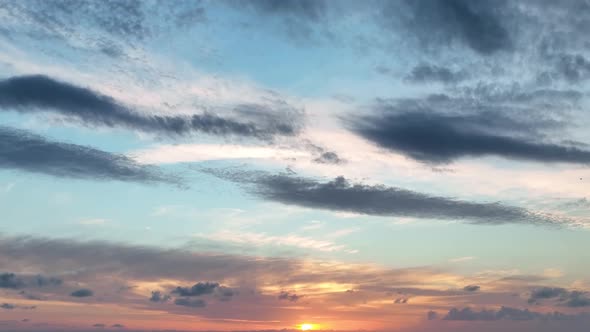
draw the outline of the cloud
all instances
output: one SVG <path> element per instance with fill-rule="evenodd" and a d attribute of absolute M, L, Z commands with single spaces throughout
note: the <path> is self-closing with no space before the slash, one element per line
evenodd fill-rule
<path fill-rule="evenodd" d="M 528 301 L 530 303 L 534 303 L 539 300 L 555 298 L 562 296 L 568 293 L 568 292 L 565 288 L 561 288 L 541 287 L 543 288 L 539 288 L 532 291 L 530 297 Z"/>
<path fill-rule="evenodd" d="M 211 252 L 189 251 L 190 246 L 183 246 L 179 249 L 124 245 L 105 242 L 83 242 L 60 239 L 0 238 L 0 268 L 12 267 L 14 271 L 19 268 L 25 271 L 37 271 L 46 275 L 67 275 L 66 285 L 90 285 L 96 296 L 83 298 L 71 297 L 60 289 L 46 295 L 53 301 L 44 302 L 44 310 L 51 310 L 55 302 L 81 307 L 93 302 L 107 307 L 114 305 L 118 308 L 139 308 L 148 316 L 165 310 L 171 315 L 185 315 L 190 308 L 202 308 L 205 301 L 215 309 L 198 312 L 205 319 L 217 319 L 222 318 L 260 320 L 280 320 L 284 311 L 277 303 L 290 304 L 304 307 L 311 312 L 330 314 L 339 306 L 346 305 L 359 310 L 350 320 L 366 321 L 367 315 L 388 315 L 395 299 L 416 297 L 415 305 L 421 305 L 421 299 L 429 298 L 436 303 L 447 303 L 451 306 L 464 304 L 466 294 L 456 288 L 466 280 L 464 276 L 451 274 L 437 268 L 427 267 L 395 269 L 368 264 L 359 264 L 311 259 L 262 257 L 224 254 Z M 150 289 L 170 289 L 170 285 L 195 280 L 222 280 L 232 287 L 218 286 L 211 295 L 184 297 L 179 295 L 168 304 L 162 306 L 152 302 L 145 302 L 151 293 Z M 490 286 L 489 290 L 478 295 L 476 299 L 484 301 L 516 301 L 520 300 L 503 291 L 494 292 L 497 276 L 487 277 L 483 276 L 478 279 Z M 400 294 L 390 300 L 383 301 L 385 292 Z M 383 303 L 367 312 L 365 303 Z M 133 289 L 129 292 L 115 292 L 123 286 Z M 301 301 L 304 293 L 315 301 Z M 119 321 L 115 316 L 110 324 Z M 345 292 L 353 288 L 355 293 Z M 439 280 L 446 280 L 442 286 Z"/>
<path fill-rule="evenodd" d="M 199 235 L 199 237 L 213 241 L 234 243 L 238 245 L 247 247 L 256 246 L 290 246 L 305 249 L 317 250 L 325 252 L 350 251 L 346 246 L 337 244 L 331 241 L 325 240 L 318 240 L 310 237 L 302 236 L 295 234 L 269 235 L 265 233 L 261 233 L 241 231 L 234 232 L 230 231 L 221 231 L 208 235 Z"/>
<path fill-rule="evenodd" d="M 237 296 L 237 291 L 233 289 L 223 286 L 221 286 L 216 289 L 216 297 L 221 301 L 230 301 L 236 294 Z"/>
<path fill-rule="evenodd" d="M 0 273 L 0 288 L 17 289 L 34 286 L 43 287 L 60 286 L 63 282 L 61 279 L 53 277 L 48 277 L 40 275 L 32 276 L 22 275 L 18 275 L 18 276 L 14 273 Z M 22 295 L 26 292 L 21 291 Z"/>
<path fill-rule="evenodd" d="M 590 297 L 588 297 L 587 293 L 579 291 L 570 291 L 564 288 L 556 287 L 540 287 L 542 288 L 537 288 L 532 291 L 528 300 L 528 303 L 539 303 L 539 301 L 550 299 L 557 299 L 558 303 L 559 304 L 574 308 L 581 307 L 585 307 L 590 306 Z"/>
<path fill-rule="evenodd" d="M 314 159 L 314 162 L 322 164 L 333 164 L 337 165 L 345 163 L 345 160 L 341 159 L 336 153 L 332 152 L 324 152 L 318 157 Z"/>
<path fill-rule="evenodd" d="M 542 313 L 531 311 L 527 309 L 521 309 L 502 306 L 500 310 L 486 310 L 476 311 L 467 307 L 462 309 L 452 308 L 443 319 L 445 320 L 464 321 L 495 321 L 502 320 L 517 321 L 540 320 L 553 320 L 560 321 L 562 320 L 589 319 L 588 314 L 583 314 L 571 315 L 558 312 Z"/>
<path fill-rule="evenodd" d="M 241 0 L 237 1 L 226 1 L 226 3 L 243 12 L 257 14 L 256 22 L 273 23 L 279 23 L 275 31 L 278 31 L 297 43 L 304 42 L 323 40 L 330 36 L 328 27 L 329 27 L 327 15 L 335 9 L 332 2 L 322 0 Z"/>
<path fill-rule="evenodd" d="M 569 297 L 566 299 L 564 304 L 569 307 L 577 308 L 580 307 L 586 307 L 590 306 L 590 298 L 587 293 L 578 291 L 574 291 L 569 293 Z"/>
<path fill-rule="evenodd" d="M 114 180 L 147 183 L 169 183 L 178 184 L 179 180 L 172 176 L 164 175 L 157 167 L 139 164 L 124 155 L 114 154 L 85 146 L 54 141 L 39 136 L 26 131 L 4 127 L 0 127 L 0 168 L 11 169 L 35 173 L 40 173 L 60 177 L 65 177 L 81 179 L 106 180 Z"/>
<path fill-rule="evenodd" d="M 301 269 L 300 262 L 288 258 L 251 259 L 253 257 L 193 252 L 179 249 L 159 249 L 154 247 L 132 246 L 119 245 L 107 242 L 93 241 L 83 243 L 69 240 L 34 238 L 27 237 L 11 238 L 0 237 L 0 268 L 5 268 L 9 262 L 27 262 L 28 266 L 36 266 L 37 270 L 52 275 L 74 270 L 81 276 L 88 272 L 90 276 L 103 275 L 112 275 L 127 280 L 156 280 L 165 279 L 188 280 L 196 278 L 207 280 L 225 279 L 229 275 L 238 275 L 246 279 L 277 272 L 281 278 L 286 278 L 293 273 Z M 68 260 L 60 259 L 68 256 Z"/>
<path fill-rule="evenodd" d="M 409 299 L 404 297 L 400 298 L 396 298 L 394 301 L 395 304 L 404 304 L 408 303 Z"/>
<path fill-rule="evenodd" d="M 468 220 L 475 224 L 497 224 L 514 223 L 537 224 L 557 224 L 561 222 L 548 216 L 540 216 L 521 208 L 504 205 L 497 203 L 477 203 L 429 195 L 399 188 L 380 185 L 353 184 L 343 177 L 338 177 L 328 182 L 322 182 L 312 179 L 281 174 L 274 175 L 263 172 L 238 172 L 219 170 L 205 170 L 205 171 L 226 179 L 242 184 L 252 193 L 264 199 L 281 203 L 319 209 L 348 212 L 377 216 L 400 216 L 422 218 L 464 220 Z"/>
<path fill-rule="evenodd" d="M 431 310 L 427 312 L 427 319 L 430 320 L 434 320 L 438 319 L 439 316 L 437 312 Z"/>
<path fill-rule="evenodd" d="M 166 302 L 172 298 L 169 295 L 163 294 L 159 291 L 152 291 L 152 294 L 149 300 L 153 302 Z"/>
<path fill-rule="evenodd" d="M 433 109 L 428 105 L 421 105 L 413 102 L 409 104 L 400 103 L 386 104 L 374 114 L 357 117 L 349 121 L 352 130 L 366 139 L 385 149 L 401 153 L 419 161 L 436 164 L 449 163 L 458 159 L 468 157 L 499 156 L 505 158 L 550 163 L 559 162 L 585 164 L 590 163 L 590 152 L 577 146 L 547 142 L 541 130 L 552 130 L 560 125 L 550 121 L 529 122 L 497 111 L 487 111 L 468 114 L 448 113 Z"/>
<path fill-rule="evenodd" d="M 190 287 L 178 287 L 172 291 L 173 294 L 177 294 L 180 296 L 188 296 L 186 297 L 195 296 L 199 296 L 213 293 L 215 289 L 219 287 L 219 283 L 214 283 L 206 282 L 204 283 L 200 282 Z"/>
<path fill-rule="evenodd" d="M 35 277 L 35 282 L 38 287 L 53 286 L 58 286 L 62 285 L 63 281 L 61 279 L 53 277 L 47 277 L 40 275 L 39 275 Z"/>
<path fill-rule="evenodd" d="M 448 68 L 426 63 L 421 63 L 413 68 L 411 72 L 406 75 L 405 80 L 409 82 L 416 83 L 457 83 L 465 79 L 466 79 L 466 73 L 454 71 Z"/>
<path fill-rule="evenodd" d="M 286 300 L 292 302 L 296 302 L 303 297 L 303 296 L 288 292 L 284 291 L 283 291 L 278 295 L 278 299 L 281 300 Z"/>
<path fill-rule="evenodd" d="M 4 288 L 15 289 L 20 288 L 25 286 L 25 285 L 24 281 L 19 278 L 13 273 L 3 273 L 1 274 L 0 275 L 0 288 Z"/>
<path fill-rule="evenodd" d="M 4 304 L 0 305 L 0 308 L 7 310 L 11 310 L 15 308 L 16 308 L 16 306 L 12 304 L 6 303 L 2 303 Z"/>
<path fill-rule="evenodd" d="M 310 20 L 317 21 L 324 15 L 327 8 L 327 3 L 323 0 L 240 0 L 236 2 L 247 8 L 250 7 L 263 14 L 272 15 L 285 15 L 304 18 Z"/>
<path fill-rule="evenodd" d="M 70 296 L 75 297 L 89 297 L 94 295 L 93 291 L 89 289 L 79 289 L 70 293 Z"/>
<path fill-rule="evenodd" d="M 555 64 L 555 70 L 552 76 L 563 79 L 570 83 L 578 83 L 590 79 L 590 61 L 584 56 L 580 54 L 560 54 L 560 55 L 552 57 Z"/>
<path fill-rule="evenodd" d="M 125 326 L 121 324 L 114 324 L 110 326 L 113 328 L 125 328 Z"/>
<path fill-rule="evenodd" d="M 31 310 L 36 309 L 36 306 L 21 306 L 13 304 L 7 303 L 3 303 L 1 304 L 0 305 L 0 309 L 11 310 L 16 309 Z"/>
<path fill-rule="evenodd" d="M 181 298 L 177 298 L 174 302 L 175 305 L 182 306 L 197 308 L 201 308 L 206 307 L 206 303 L 204 300 L 200 299 Z"/>
<path fill-rule="evenodd" d="M 175 28 L 187 28 L 206 21 L 205 9 L 201 7 L 201 1 L 181 1 L 172 6 L 166 2 L 157 1 L 153 2 L 131 1 L 120 2 L 111 0 L 96 2 L 88 0 L 77 1 L 73 2 L 67 1 L 51 2 L 40 0 L 25 1 L 8 1 L 3 5 L 8 9 L 8 22 L 20 19 L 21 28 L 40 39 L 45 38 L 55 38 L 65 40 L 69 40 L 79 46 L 81 40 L 98 39 L 106 43 L 114 40 L 132 43 L 155 37 L 168 30 Z"/>
<path fill-rule="evenodd" d="M 15 110 L 22 113 L 34 113 L 52 111 L 91 126 L 121 127 L 171 136 L 187 135 L 193 133 L 201 133 L 224 136 L 233 135 L 258 138 L 268 140 L 277 135 L 294 136 L 300 129 L 300 112 L 283 102 L 276 105 L 278 112 L 267 105 L 251 104 L 237 105 L 234 110 L 236 117 L 245 121 L 222 117 L 211 113 L 195 114 L 188 116 L 179 115 L 173 116 L 140 114 L 112 98 L 86 88 L 77 86 L 42 75 L 13 77 L 0 81 L 0 108 L 4 110 Z"/>
<path fill-rule="evenodd" d="M 403 2 L 401 6 L 399 2 L 386 2 L 384 8 L 380 11 L 381 15 L 380 20 L 387 27 L 397 29 L 401 26 L 409 37 L 415 37 L 422 45 L 430 47 L 434 46 L 439 47 L 447 45 L 458 45 L 465 46 L 482 55 L 491 55 L 500 51 L 511 50 L 514 44 L 512 32 L 507 25 L 507 13 L 515 11 L 506 1 L 482 2 L 476 2 L 465 0 L 438 1 L 434 0 L 409 0 Z"/>
<path fill-rule="evenodd" d="M 463 288 L 464 291 L 471 292 L 476 292 L 480 290 L 480 286 L 476 285 L 468 285 Z"/>
<path fill-rule="evenodd" d="M 97 324 L 93 324 L 92 327 L 101 328 L 107 327 L 106 326 L 106 324 L 100 323 L 95 323 Z"/>

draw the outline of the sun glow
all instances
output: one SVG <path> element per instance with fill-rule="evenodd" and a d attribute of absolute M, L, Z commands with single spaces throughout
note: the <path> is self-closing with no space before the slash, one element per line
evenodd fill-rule
<path fill-rule="evenodd" d="M 300 325 L 300 329 L 303 331 L 312 331 L 310 330 L 314 329 L 314 325 L 312 324 L 305 323 Z"/>

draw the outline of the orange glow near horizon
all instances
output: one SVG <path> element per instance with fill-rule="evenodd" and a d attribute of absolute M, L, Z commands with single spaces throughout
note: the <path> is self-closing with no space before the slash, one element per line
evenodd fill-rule
<path fill-rule="evenodd" d="M 309 331 L 313 330 L 317 328 L 317 325 L 308 323 L 304 323 L 300 325 L 300 330 L 305 331 Z"/>

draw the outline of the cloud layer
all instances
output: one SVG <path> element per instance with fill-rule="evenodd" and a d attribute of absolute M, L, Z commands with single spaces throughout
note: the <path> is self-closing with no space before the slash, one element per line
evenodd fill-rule
<path fill-rule="evenodd" d="M 179 183 L 175 176 L 167 176 L 154 166 L 142 165 L 123 155 L 115 154 L 80 145 L 52 141 L 26 131 L 4 127 L 0 127 L 0 168 L 43 174 L 59 177 L 99 180 L 114 180 L 145 183 Z"/>
<path fill-rule="evenodd" d="M 551 140 L 551 133 L 559 129 L 562 125 L 559 121 L 547 119 L 537 110 L 537 116 L 527 119 L 516 109 L 510 113 L 500 104 L 491 109 L 488 103 L 496 103 L 487 99 L 495 99 L 501 96 L 483 94 L 473 101 L 445 96 L 433 96 L 419 100 L 402 100 L 379 103 L 372 114 L 368 114 L 350 119 L 349 125 L 354 132 L 383 148 L 403 154 L 417 160 L 429 163 L 449 163 L 461 158 L 472 157 L 497 156 L 514 159 L 550 163 L 558 162 L 584 164 L 590 163 L 590 152 L 577 144 L 557 143 Z M 522 96 L 512 95 L 505 96 L 520 104 L 528 104 L 534 107 L 536 96 L 530 93 Z M 460 112 L 463 108 L 472 109 L 480 108 L 484 111 Z M 562 96 L 567 99 L 571 97 Z"/>
<path fill-rule="evenodd" d="M 342 177 L 338 177 L 328 182 L 322 182 L 312 179 L 281 174 L 277 175 L 261 172 L 238 172 L 214 170 L 206 170 L 212 173 L 224 178 L 246 185 L 246 189 L 264 199 L 281 203 L 319 209 L 348 212 L 376 216 L 392 216 L 441 219 L 466 220 L 476 224 L 486 224 L 490 225 L 512 223 L 537 224 L 550 224 L 559 223 L 558 219 L 553 220 L 549 217 L 540 216 L 521 208 L 509 206 L 498 203 L 477 203 L 429 195 L 404 189 L 379 185 L 354 184 Z"/>
<path fill-rule="evenodd" d="M 235 112 L 242 121 L 234 118 L 224 117 L 210 113 L 194 114 L 189 116 L 175 115 L 171 116 L 142 114 L 133 110 L 112 98 L 89 89 L 62 82 L 46 76 L 36 75 L 13 77 L 0 81 L 0 110 L 14 110 L 24 113 L 30 113 L 51 111 L 75 119 L 84 124 L 94 126 L 121 127 L 159 134 L 176 136 L 194 133 L 201 133 L 224 136 L 233 135 L 258 138 L 266 140 L 271 139 L 276 135 L 282 135 L 291 136 L 297 134 L 300 125 L 299 112 L 286 104 L 277 105 L 280 109 L 276 112 L 267 105 L 245 104 L 236 106 Z"/>

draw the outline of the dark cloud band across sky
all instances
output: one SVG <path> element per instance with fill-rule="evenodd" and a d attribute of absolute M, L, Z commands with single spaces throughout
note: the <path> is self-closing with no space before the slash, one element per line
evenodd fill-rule
<path fill-rule="evenodd" d="M 551 163 L 567 163 L 590 164 L 590 151 L 576 146 L 561 144 L 545 141 L 545 137 L 537 133 L 536 125 L 545 125 L 534 123 L 525 123 L 496 112 L 483 112 L 471 114 L 451 114 L 438 112 L 429 108 L 416 109 L 404 111 L 397 106 L 382 112 L 359 117 L 352 121 L 352 130 L 361 136 L 383 148 L 403 154 L 420 161 L 431 163 L 447 163 L 466 157 L 498 156 L 512 159 Z"/>
<path fill-rule="evenodd" d="M 26 131 L 5 127 L 0 127 L 0 168 L 43 174 L 59 177 L 99 180 L 114 180 L 145 183 L 167 183 L 180 184 L 176 176 L 166 176 L 156 166 L 142 165 L 123 155 L 115 154 L 85 146 L 61 142 L 53 141 Z"/>
<path fill-rule="evenodd" d="M 235 111 L 240 119 L 246 119 L 244 121 L 228 117 L 224 117 L 211 113 L 194 114 L 189 116 L 176 115 L 170 116 L 140 114 L 112 98 L 86 88 L 59 81 L 49 77 L 40 75 L 11 77 L 0 81 L 0 110 L 15 110 L 22 113 L 53 112 L 75 119 L 84 124 L 93 126 L 122 127 L 141 131 L 174 136 L 201 133 L 223 136 L 234 135 L 268 140 L 278 135 L 293 136 L 300 130 L 299 113 L 283 103 L 282 109 L 277 112 L 271 111 L 267 105 L 248 104 L 236 106 Z"/>
<path fill-rule="evenodd" d="M 489 224 L 487 225 L 514 223 L 533 224 L 560 224 L 560 220 L 545 216 L 538 215 L 522 208 L 505 205 L 498 203 L 478 203 L 425 194 L 405 189 L 380 185 L 371 185 L 356 183 L 351 183 L 343 177 L 339 177 L 327 182 L 321 182 L 314 179 L 281 174 L 275 175 L 263 172 L 239 172 L 212 170 L 204 170 L 218 176 L 244 185 L 247 190 L 256 195 L 267 200 L 310 208 L 355 213 L 376 216 L 390 216 L 441 219 L 465 220 L 477 224 Z"/>

